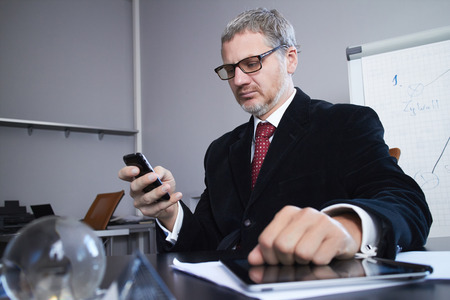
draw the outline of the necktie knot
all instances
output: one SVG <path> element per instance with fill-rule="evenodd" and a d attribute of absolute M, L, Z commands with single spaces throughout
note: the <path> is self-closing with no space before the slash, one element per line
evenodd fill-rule
<path fill-rule="evenodd" d="M 257 127 L 255 135 L 255 139 L 262 138 L 270 138 L 273 134 L 275 130 L 275 126 L 268 122 L 264 122 L 266 123 L 259 123 Z"/>

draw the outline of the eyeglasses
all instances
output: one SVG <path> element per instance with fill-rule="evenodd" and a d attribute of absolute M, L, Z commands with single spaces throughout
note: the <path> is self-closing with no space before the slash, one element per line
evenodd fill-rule
<path fill-rule="evenodd" d="M 280 45 L 262 54 L 245 58 L 235 64 L 226 64 L 218 67 L 214 69 L 214 70 L 222 80 L 227 80 L 235 77 L 235 71 L 236 67 L 239 67 L 241 71 L 247 74 L 256 72 L 262 69 L 262 59 L 267 56 L 274 52 L 282 47 L 289 47 L 286 45 Z"/>

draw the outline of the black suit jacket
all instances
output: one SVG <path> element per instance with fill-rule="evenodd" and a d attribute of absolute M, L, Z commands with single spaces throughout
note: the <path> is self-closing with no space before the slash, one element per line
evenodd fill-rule
<path fill-rule="evenodd" d="M 177 243 L 173 246 L 164 241 L 165 235 L 158 229 L 158 251 L 187 251 L 216 249 L 220 243 L 226 247 L 238 243 L 241 249 L 248 252 L 256 246 L 258 236 L 280 209 L 287 205 L 302 207 L 312 207 L 319 210 L 336 203 L 348 203 L 361 207 L 380 221 L 382 237 L 379 245 L 378 256 L 395 257 L 398 248 L 412 249 L 424 246 L 432 220 L 424 195 L 413 179 L 403 173 L 395 159 L 389 155 L 388 148 L 383 139 L 384 130 L 375 112 L 371 108 L 345 104 L 331 104 L 324 101 L 311 99 L 298 88 L 295 97 L 283 116 L 276 130 L 255 186 L 251 192 L 250 160 L 253 129 L 253 119 L 212 142 L 208 149 L 204 160 L 206 188 L 193 215 L 183 203 L 184 219 Z"/>

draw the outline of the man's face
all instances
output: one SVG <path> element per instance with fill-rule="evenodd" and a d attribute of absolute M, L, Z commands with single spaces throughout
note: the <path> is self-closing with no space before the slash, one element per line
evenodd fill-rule
<path fill-rule="evenodd" d="M 266 118 L 274 111 L 285 102 L 287 98 L 292 92 L 292 80 L 287 71 L 286 62 L 281 62 L 276 53 L 272 53 L 262 59 L 262 69 L 254 73 L 246 74 L 237 66 L 235 70 L 235 77 L 228 80 L 230 86 L 237 101 L 245 111 L 255 115 L 262 119 Z M 255 33 L 247 31 L 236 35 L 231 40 L 222 44 L 222 56 L 224 64 L 234 64 L 245 58 L 252 56 L 259 55 L 272 49 L 265 42 L 264 36 L 260 33 Z"/>

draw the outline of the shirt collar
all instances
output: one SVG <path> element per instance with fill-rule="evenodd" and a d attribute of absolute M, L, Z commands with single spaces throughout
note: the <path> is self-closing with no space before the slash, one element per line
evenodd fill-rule
<path fill-rule="evenodd" d="M 275 126 L 277 128 L 286 110 L 291 103 L 296 93 L 296 89 L 294 89 L 294 91 L 291 95 L 285 102 L 282 106 L 281 106 L 274 112 L 264 121 L 256 117 L 254 117 L 254 131 L 253 135 L 254 137 L 256 131 L 257 125 L 261 122 L 268 122 Z"/>

